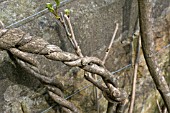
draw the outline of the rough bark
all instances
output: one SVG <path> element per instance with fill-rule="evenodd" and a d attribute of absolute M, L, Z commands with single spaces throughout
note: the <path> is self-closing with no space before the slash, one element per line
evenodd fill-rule
<path fill-rule="evenodd" d="M 139 8 L 139 15 L 140 27 L 141 35 L 142 47 L 143 51 L 147 66 L 157 88 L 157 89 L 162 97 L 169 112 L 170 112 L 170 91 L 167 83 L 163 75 L 163 73 L 157 62 L 156 57 L 154 54 L 155 52 L 154 37 L 154 33 L 152 29 L 153 25 L 152 10 L 154 1 L 153 0 L 147 1 L 149 0 L 138 0 Z"/>
<path fill-rule="evenodd" d="M 46 41 L 39 37 L 34 37 L 29 35 L 25 33 L 19 29 L 11 29 L 9 30 L 0 30 L 0 49 L 6 50 L 10 52 L 16 59 L 19 59 L 26 63 L 31 64 L 31 67 L 32 73 L 39 73 L 39 74 L 35 74 L 36 77 L 42 81 L 46 83 L 51 85 L 51 84 L 55 85 L 53 81 L 54 80 L 48 79 L 49 78 L 38 76 L 42 73 L 42 74 L 46 72 L 41 72 L 40 72 L 38 68 L 39 67 L 40 67 L 35 57 L 31 56 L 30 52 L 31 53 L 34 54 L 43 55 L 47 58 L 56 61 L 60 61 L 69 66 L 74 67 L 79 67 L 88 72 L 96 74 L 100 76 L 101 76 L 107 87 L 108 88 L 105 88 L 96 83 L 98 81 L 93 81 L 93 79 L 89 79 L 92 83 L 102 90 L 104 96 L 109 102 L 114 103 L 112 102 L 117 102 L 121 105 L 118 106 L 119 109 L 124 107 L 127 99 L 127 93 L 121 89 L 117 87 L 117 81 L 114 77 L 111 72 L 107 70 L 100 59 L 96 57 L 82 57 L 72 53 L 62 51 L 58 46 L 52 45 L 50 44 Z M 61 92 L 53 87 L 49 86 L 50 88 L 46 87 L 48 88 L 48 92 L 52 99 L 64 107 L 74 112 L 79 112 L 78 109 L 72 108 L 73 104 L 72 104 L 65 99 L 59 96 Z M 53 95 L 56 91 L 58 95 Z M 56 85 L 59 86 L 63 86 L 61 85 Z M 22 65 L 25 67 L 28 67 L 26 66 Z M 58 81 L 57 84 L 59 84 Z"/>

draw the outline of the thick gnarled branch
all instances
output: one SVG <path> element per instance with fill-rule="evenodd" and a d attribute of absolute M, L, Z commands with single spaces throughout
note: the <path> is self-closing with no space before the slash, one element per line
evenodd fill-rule
<path fill-rule="evenodd" d="M 30 52 L 32 54 L 44 55 L 47 58 L 53 60 L 62 62 L 69 66 L 77 66 L 88 72 L 101 76 L 107 87 L 107 91 L 103 91 L 103 92 L 105 96 L 110 102 L 115 101 L 119 102 L 120 103 L 125 100 L 126 100 L 127 96 L 127 94 L 123 91 L 118 88 L 117 87 L 117 81 L 111 73 L 111 72 L 107 70 L 104 66 L 102 61 L 99 59 L 95 57 L 83 57 L 83 56 L 78 54 L 78 55 L 67 52 L 62 51 L 58 46 L 52 45 L 42 39 L 43 38 L 38 37 L 34 37 L 29 35 L 18 29 L 10 29 L 5 32 L 0 38 L 0 49 L 6 50 L 11 52 L 16 58 L 19 58 L 27 63 L 32 64 L 36 66 L 36 60 L 30 56 L 29 57 Z M 49 91 L 49 93 L 52 97 L 53 98 L 57 96 L 53 96 L 53 93 Z M 26 60 L 24 56 L 29 56 L 28 60 L 27 58 Z M 31 69 L 35 71 L 35 67 Z M 60 101 L 61 100 L 57 100 L 53 99 L 56 101 Z M 60 99 L 62 98 L 57 98 Z"/>
<path fill-rule="evenodd" d="M 156 58 L 157 57 L 152 54 L 155 53 L 154 37 L 154 33 L 152 28 L 153 26 L 152 9 L 154 7 L 153 4 L 154 1 L 152 0 L 138 0 L 139 8 L 139 15 L 140 29 L 141 35 L 142 47 L 144 55 L 146 62 L 147 65 L 150 73 L 158 90 L 162 97 L 169 112 L 170 112 L 170 90 L 166 81 L 163 75 L 163 73 L 161 69 L 158 65 Z"/>

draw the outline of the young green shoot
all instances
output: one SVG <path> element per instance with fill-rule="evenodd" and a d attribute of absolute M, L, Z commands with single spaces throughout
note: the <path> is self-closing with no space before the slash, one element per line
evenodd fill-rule
<path fill-rule="evenodd" d="M 60 0 L 55 0 L 56 6 L 55 10 L 53 6 L 51 3 L 46 3 L 46 6 L 51 13 L 55 15 L 54 16 L 57 18 L 55 19 L 60 19 L 60 16 L 58 14 L 58 8 L 60 4 Z"/>

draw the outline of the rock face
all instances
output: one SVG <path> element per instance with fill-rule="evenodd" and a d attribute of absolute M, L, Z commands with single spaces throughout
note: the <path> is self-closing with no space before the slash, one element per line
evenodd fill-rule
<path fill-rule="evenodd" d="M 107 47 L 109 43 L 115 28 L 115 23 L 119 23 L 119 27 L 117 35 L 108 58 L 106 62 L 106 66 L 110 71 L 114 71 L 130 63 L 131 55 L 129 37 L 131 37 L 137 25 L 138 9 L 136 0 L 78 0 L 79 1 L 71 0 L 69 3 L 61 7 L 59 11 L 62 11 L 67 8 L 71 10 L 71 19 L 74 29 L 75 35 L 84 56 L 95 56 L 101 59 L 103 58 Z M 5 51 L 0 51 L 0 112 L 25 113 L 41 112 L 53 104 L 48 98 L 44 98 L 47 96 L 41 83 L 27 72 L 20 67 L 16 66 L 10 59 L 8 55 Z M 62 50 L 75 53 L 66 36 L 66 34 L 61 24 L 56 21 L 52 14 L 48 13 L 26 24 L 20 25 L 20 29 L 30 34 L 39 36 L 51 43 L 60 46 Z M 59 62 L 50 61 L 41 56 L 34 56 L 41 62 L 41 69 L 45 70 L 51 73 L 50 77 L 56 75 L 59 77 L 66 87 L 65 92 L 66 97 L 76 92 L 85 86 L 91 84 L 83 78 L 83 71 L 78 68 L 70 68 Z M 141 57 L 142 62 L 138 71 L 138 77 L 135 111 L 137 113 L 155 113 L 157 109 L 156 102 L 160 97 L 149 74 L 143 57 Z M 0 20 L 7 26 L 13 23 L 38 12 L 44 9 L 47 2 L 52 2 L 49 0 L 40 1 L 22 0 L 0 0 Z M 168 44 L 170 31 L 170 9 L 169 0 L 164 0 L 160 1 L 156 0 L 154 3 L 155 7 L 153 16 L 154 20 L 154 31 L 156 35 L 155 41 L 156 45 L 156 50 L 158 51 L 163 47 Z M 89 86 L 89 88 L 80 92 L 75 96 L 70 97 L 70 101 L 74 103 L 83 113 L 89 112 L 91 113 L 96 112 L 96 107 L 93 95 L 93 88 Z M 126 89 L 129 94 L 132 81 L 132 69 L 129 69 L 118 73 L 114 76 L 119 76 L 121 87 Z M 160 64 L 163 69 L 168 70 L 169 60 L 168 49 L 165 49 L 158 57 Z M 102 113 L 106 110 L 107 104 L 106 100 L 103 98 L 101 93 L 99 93 L 100 111 Z M 54 109 L 50 109 L 47 113 L 54 113 Z M 167 80 L 169 80 L 169 73 L 165 73 Z"/>

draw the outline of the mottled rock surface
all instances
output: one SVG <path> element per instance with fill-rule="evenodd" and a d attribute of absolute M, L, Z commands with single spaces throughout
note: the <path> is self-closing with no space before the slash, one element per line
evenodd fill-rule
<path fill-rule="evenodd" d="M 131 37 L 136 27 L 138 13 L 136 0 L 88 0 L 90 1 L 82 0 L 72 0 L 71 2 L 60 8 L 60 12 L 67 8 L 71 10 L 71 19 L 77 40 L 85 56 L 96 56 L 102 59 L 113 33 L 115 26 L 115 22 L 119 22 L 119 29 L 114 43 L 111 49 L 110 56 L 106 62 L 106 66 L 110 71 L 114 71 L 130 63 L 130 53 L 131 55 L 130 44 L 127 39 Z M 23 113 L 38 113 L 44 110 L 53 104 L 48 98 L 45 92 L 41 83 L 29 73 L 14 64 L 10 59 L 6 52 L 2 51 L 0 54 L 0 112 Z M 51 43 L 60 46 L 64 51 L 75 52 L 67 39 L 63 28 L 54 18 L 52 14 L 48 13 L 26 24 L 20 26 L 21 29 L 33 35 L 39 36 Z M 157 113 L 156 99 L 160 100 L 160 96 L 156 90 L 148 71 L 143 57 L 141 57 L 142 62 L 140 63 L 140 67 L 138 71 L 137 90 L 135 105 L 135 113 Z M 58 75 L 66 87 L 65 93 L 66 97 L 86 86 L 90 84 L 83 77 L 83 71 L 77 68 L 70 68 L 59 62 L 50 61 L 40 56 L 36 56 L 41 63 L 41 68 L 51 73 L 49 76 Z M 26 0 L 0 0 L 0 20 L 7 26 L 15 22 L 44 9 L 47 2 L 52 2 L 49 0 L 38 1 Z M 155 0 L 155 7 L 153 15 L 155 24 L 153 29 L 156 34 L 155 38 L 156 48 L 157 51 L 169 43 L 170 25 L 170 9 L 169 0 L 163 0 L 161 1 Z M 92 87 L 91 87 L 70 98 L 71 103 L 72 102 L 84 113 L 88 112 L 92 113 L 96 113 L 96 109 L 92 92 Z M 119 76 L 120 82 L 120 86 L 125 88 L 129 93 L 132 81 L 132 70 L 128 69 L 113 76 Z M 166 49 L 159 55 L 158 59 L 162 68 L 166 70 L 165 76 L 169 81 L 169 75 L 168 71 L 170 62 L 168 60 L 169 58 L 168 49 Z M 99 93 L 100 101 L 100 112 L 102 113 L 106 110 L 107 104 L 106 100 Z M 53 108 L 47 113 L 54 113 Z"/>

